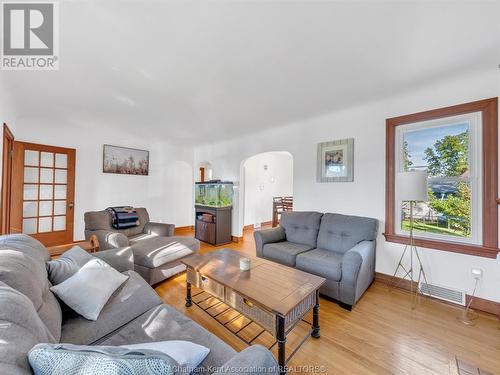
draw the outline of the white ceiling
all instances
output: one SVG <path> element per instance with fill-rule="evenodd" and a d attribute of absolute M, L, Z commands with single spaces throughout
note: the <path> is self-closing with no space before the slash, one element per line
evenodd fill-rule
<path fill-rule="evenodd" d="M 231 138 L 262 129 L 297 121 L 358 103 L 397 94 L 440 79 L 446 79 L 475 70 L 496 68 L 500 62 L 500 1 L 414 1 L 385 1 L 346 2 L 330 1 L 152 1 L 60 1 L 60 70 L 46 72 L 4 71 L 0 73 L 12 95 L 20 121 L 42 121 L 67 130 L 69 126 L 85 126 L 96 129 L 104 125 L 135 134 L 148 134 L 168 140 L 198 142 Z"/>

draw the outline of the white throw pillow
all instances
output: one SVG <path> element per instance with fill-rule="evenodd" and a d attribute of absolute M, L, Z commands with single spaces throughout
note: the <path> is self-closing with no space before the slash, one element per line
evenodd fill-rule
<path fill-rule="evenodd" d="M 188 371 L 185 373 L 190 373 L 196 369 L 209 353 L 210 349 L 204 346 L 196 344 L 192 342 L 186 341 L 171 340 L 172 341 L 153 342 L 129 345 L 120 346 L 129 349 L 141 349 L 158 351 L 167 355 L 174 359 L 181 367 Z"/>
<path fill-rule="evenodd" d="M 102 309 L 112 295 L 128 278 L 128 276 L 121 274 L 106 263 L 100 259 L 96 258 L 88 262 L 73 275 L 60 284 L 51 287 L 50 290 L 54 293 L 73 310 L 87 319 L 96 321 Z"/>

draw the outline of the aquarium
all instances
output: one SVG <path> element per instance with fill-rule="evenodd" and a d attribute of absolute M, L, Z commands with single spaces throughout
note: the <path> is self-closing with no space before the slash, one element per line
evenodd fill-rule
<path fill-rule="evenodd" d="M 195 204 L 212 207 L 228 207 L 232 206 L 233 200 L 233 182 L 212 181 L 210 182 L 197 182 L 195 186 Z"/>

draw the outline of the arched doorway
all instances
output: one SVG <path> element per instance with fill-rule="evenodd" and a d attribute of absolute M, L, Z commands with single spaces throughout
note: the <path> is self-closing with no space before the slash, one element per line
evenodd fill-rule
<path fill-rule="evenodd" d="M 272 205 L 273 197 L 278 196 L 293 196 L 293 157 L 288 151 L 273 151 L 256 154 L 242 161 L 240 169 L 239 213 L 238 217 L 240 232 L 240 236 L 245 226 L 259 226 L 263 223 L 269 223 L 272 219 Z"/>

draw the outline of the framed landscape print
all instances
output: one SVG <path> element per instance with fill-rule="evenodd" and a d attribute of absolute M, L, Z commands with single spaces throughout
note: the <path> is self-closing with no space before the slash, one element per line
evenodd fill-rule
<path fill-rule="evenodd" d="M 105 144 L 103 148 L 103 172 L 107 173 L 141 175 L 149 175 L 149 151 L 123 147 L 108 145 Z"/>
<path fill-rule="evenodd" d="M 353 156 L 354 146 L 354 139 L 352 138 L 340 140 L 320 143 L 318 144 L 317 169 L 317 182 L 353 182 L 353 164 L 354 160 Z"/>

